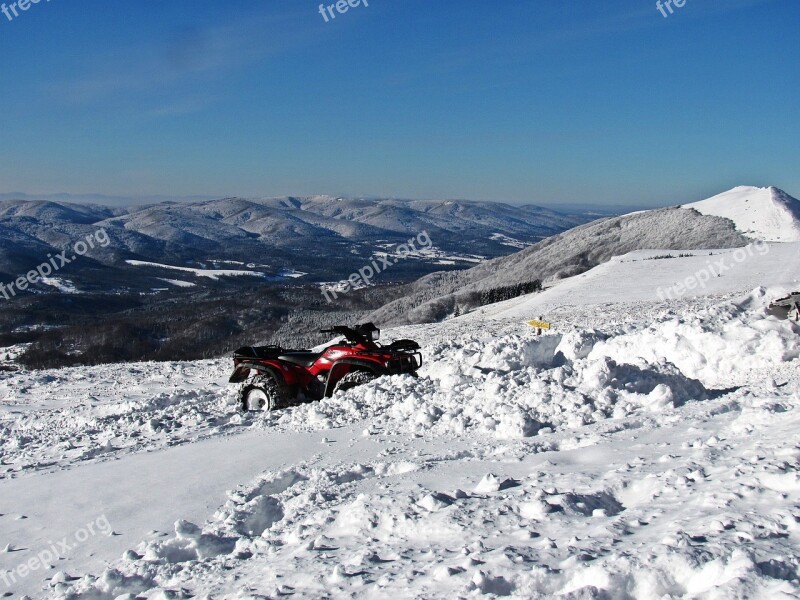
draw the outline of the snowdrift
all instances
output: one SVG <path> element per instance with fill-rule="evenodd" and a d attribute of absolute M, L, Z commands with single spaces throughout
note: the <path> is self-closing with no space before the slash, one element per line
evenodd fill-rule
<path fill-rule="evenodd" d="M 635 324 L 610 332 L 585 330 L 541 336 L 511 335 L 489 340 L 478 334 L 428 347 L 420 378 L 384 379 L 348 394 L 272 416 L 265 422 L 295 429 L 325 429 L 367 419 L 371 430 L 462 434 L 474 430 L 504 438 L 527 437 L 538 433 L 572 429 L 609 418 L 623 418 L 641 410 L 656 411 L 673 408 L 692 400 L 702 400 L 715 393 L 713 388 L 746 383 L 752 373 L 799 357 L 798 326 L 767 314 L 769 300 L 765 290 L 759 289 L 742 301 L 725 303 L 688 318 L 672 315 L 650 325 Z"/>

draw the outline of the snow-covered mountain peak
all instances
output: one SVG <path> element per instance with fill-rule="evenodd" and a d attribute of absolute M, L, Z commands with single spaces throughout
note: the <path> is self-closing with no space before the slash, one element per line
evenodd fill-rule
<path fill-rule="evenodd" d="M 739 231 L 750 238 L 767 241 L 784 242 L 800 241 L 800 202 L 775 186 L 766 187 L 738 186 L 728 191 L 701 201 L 684 205 L 684 208 L 694 209 L 702 214 L 726 218 L 732 220 Z"/>

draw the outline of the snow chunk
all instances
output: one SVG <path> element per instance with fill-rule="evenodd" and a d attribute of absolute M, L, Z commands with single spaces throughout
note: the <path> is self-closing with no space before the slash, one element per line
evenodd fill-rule
<path fill-rule="evenodd" d="M 509 478 L 500 478 L 493 474 L 489 473 L 483 477 L 474 489 L 474 493 L 482 494 L 491 493 L 518 486 L 519 482 Z"/>

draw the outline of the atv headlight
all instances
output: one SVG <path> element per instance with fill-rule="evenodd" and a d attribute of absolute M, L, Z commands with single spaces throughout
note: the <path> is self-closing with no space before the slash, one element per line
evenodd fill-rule
<path fill-rule="evenodd" d="M 381 330 L 379 329 L 374 329 L 372 333 L 372 341 L 376 341 L 380 339 L 381 334 Z"/>

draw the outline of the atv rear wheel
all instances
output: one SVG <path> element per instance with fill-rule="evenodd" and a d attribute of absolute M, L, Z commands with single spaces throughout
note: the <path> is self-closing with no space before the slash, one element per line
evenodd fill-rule
<path fill-rule="evenodd" d="M 362 370 L 358 370 L 346 374 L 338 381 L 334 389 L 334 393 L 341 391 L 345 391 L 364 384 L 376 379 L 376 375 L 370 372 Z"/>
<path fill-rule="evenodd" d="M 279 408 L 285 404 L 281 386 L 277 382 L 272 376 L 267 375 L 253 379 L 242 388 L 240 395 L 240 402 L 242 409 L 246 412 L 264 411 L 268 412 Z"/>

